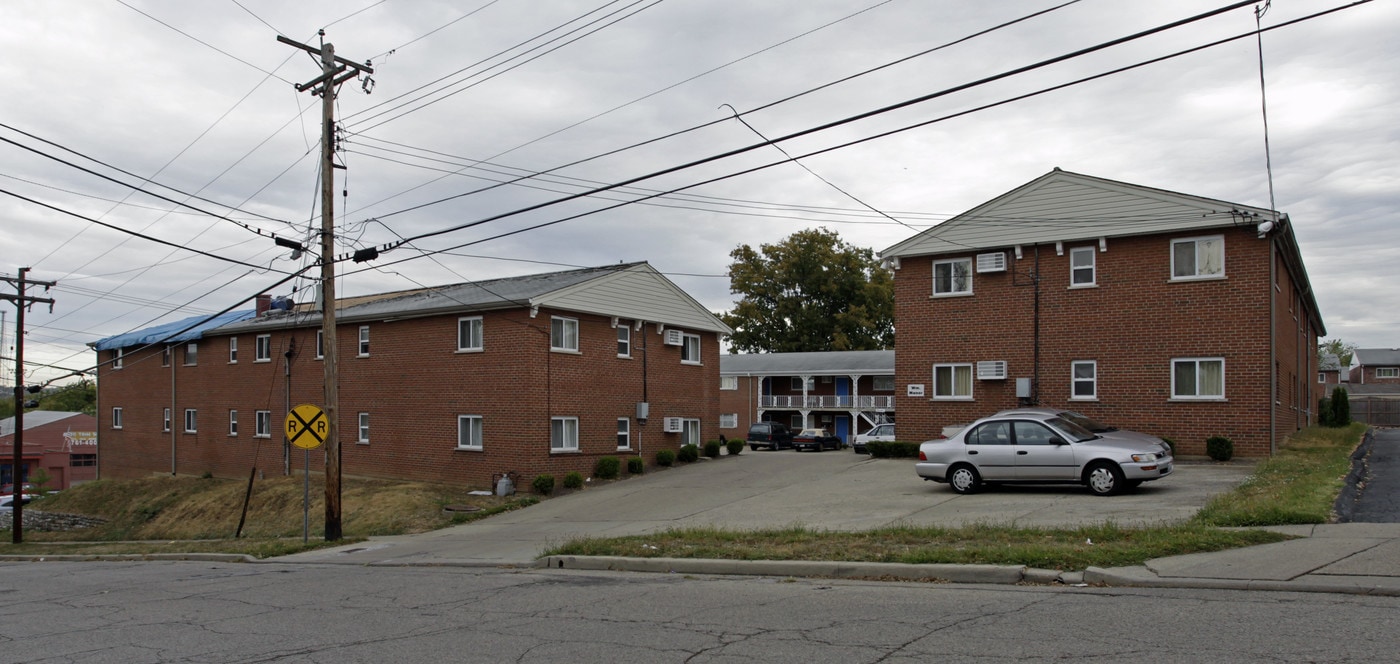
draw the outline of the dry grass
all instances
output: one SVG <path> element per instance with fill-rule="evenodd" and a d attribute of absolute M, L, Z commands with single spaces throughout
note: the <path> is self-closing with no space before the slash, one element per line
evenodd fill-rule
<path fill-rule="evenodd" d="M 1215 526 L 1256 526 L 1327 523 L 1331 518 L 1333 506 L 1351 466 L 1350 456 L 1359 444 L 1367 427 L 1360 422 L 1341 428 L 1309 427 L 1290 436 L 1275 456 L 1260 463 L 1252 476 L 1233 491 L 1215 497 L 1197 514 L 1198 523 Z"/>

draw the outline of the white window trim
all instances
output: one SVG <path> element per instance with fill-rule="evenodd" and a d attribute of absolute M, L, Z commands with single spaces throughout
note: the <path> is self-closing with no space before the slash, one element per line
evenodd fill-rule
<path fill-rule="evenodd" d="M 1197 281 L 1206 280 L 1216 280 L 1226 278 L 1224 235 L 1215 235 L 1213 236 L 1204 236 L 1172 239 L 1169 246 L 1169 261 L 1170 265 L 1169 282 Z M 1221 265 L 1219 274 L 1200 274 L 1199 259 L 1195 275 L 1176 276 L 1175 263 L 1175 247 L 1179 244 L 1189 242 L 1195 244 L 1202 241 L 1209 241 L 1217 239 L 1220 243 L 1220 257 Z"/>
<path fill-rule="evenodd" d="M 316 330 L 315 349 L 315 360 L 324 360 L 324 330 Z"/>
<path fill-rule="evenodd" d="M 198 346 L 197 342 L 190 342 L 185 345 L 185 349 L 183 361 L 184 366 L 198 366 Z M 190 353 L 192 349 L 194 352 Z"/>
<path fill-rule="evenodd" d="M 124 348 L 117 348 L 113 350 L 113 359 L 111 363 L 111 370 L 120 370 L 123 368 L 124 358 Z"/>
<path fill-rule="evenodd" d="M 484 420 L 482 416 L 476 415 L 458 415 L 457 440 L 457 444 L 456 449 L 461 450 L 481 451 L 484 450 Z M 472 443 L 463 443 L 463 422 L 474 422 L 475 424 L 473 431 L 476 435 L 476 440 Z"/>
<path fill-rule="evenodd" d="M 120 407 L 113 407 L 112 412 L 111 429 L 123 429 L 123 409 Z"/>
<path fill-rule="evenodd" d="M 1096 247 L 1090 246 L 1084 247 L 1074 247 L 1069 250 L 1070 258 L 1069 262 L 1070 270 L 1070 283 L 1069 288 L 1073 289 L 1086 288 L 1094 288 L 1098 286 L 1097 281 L 1097 272 Z M 1074 279 L 1074 275 L 1077 269 L 1089 269 L 1091 277 L 1090 282 L 1084 283 L 1075 283 Z M 1090 264 L 1087 266 L 1075 266 L 1074 257 L 1078 254 L 1085 254 L 1086 252 L 1090 258 Z"/>
<path fill-rule="evenodd" d="M 162 432 L 170 432 L 172 428 L 172 412 L 170 408 L 163 408 L 163 425 Z"/>
<path fill-rule="evenodd" d="M 477 353 L 484 352 L 484 317 L 480 316 L 459 317 L 457 324 L 457 353 Z M 468 332 L 471 327 L 475 327 L 477 345 L 471 345 L 471 340 L 464 338 L 464 326 L 468 326 Z M 465 336 L 470 337 L 471 333 Z"/>
<path fill-rule="evenodd" d="M 688 365 L 702 365 L 701 338 L 700 334 L 683 333 L 683 343 L 681 349 L 682 358 L 681 363 Z M 691 346 L 691 340 L 694 340 L 694 352 L 696 357 L 689 359 L 684 359 L 686 353 Z"/>
<path fill-rule="evenodd" d="M 161 360 L 161 367 L 170 367 L 172 351 L 170 346 L 166 346 L 162 349 Z"/>
<path fill-rule="evenodd" d="M 581 354 L 580 343 L 579 322 L 577 318 L 556 316 L 551 316 L 550 347 L 551 352 Z M 572 337 L 573 347 L 555 345 L 554 325 L 557 320 L 561 326 L 561 341 L 568 343 L 570 327 L 573 332 Z"/>
<path fill-rule="evenodd" d="M 966 257 L 957 259 L 937 260 L 933 261 L 931 268 L 932 278 L 932 297 L 936 298 L 973 296 L 974 292 L 972 258 Z M 942 265 L 964 263 L 967 267 L 967 289 L 962 291 L 954 290 L 943 292 L 938 292 L 937 266 Z"/>
<path fill-rule="evenodd" d="M 190 409 L 188 408 L 184 410 L 184 433 L 197 433 L 197 409 Z"/>
<path fill-rule="evenodd" d="M 228 435 L 232 438 L 237 436 L 238 417 L 236 409 L 229 409 L 229 428 Z"/>
<path fill-rule="evenodd" d="M 359 412 L 357 418 L 357 444 L 369 444 L 370 440 L 369 433 L 370 424 L 369 419 L 371 414 L 367 412 Z"/>
<path fill-rule="evenodd" d="M 973 363 L 939 363 L 932 366 L 932 399 L 940 401 L 973 401 L 975 392 L 973 388 L 975 374 Z M 956 394 L 945 396 L 938 395 L 938 369 L 945 367 L 952 368 L 953 387 L 956 388 L 956 376 L 958 368 L 966 368 L 969 373 L 969 392 L 966 396 Z"/>
<path fill-rule="evenodd" d="M 1223 357 L 1185 357 L 1183 358 L 1172 358 L 1170 366 L 1171 397 L 1169 401 L 1189 401 L 1193 402 L 1206 401 L 1226 401 L 1225 361 Z M 1196 364 L 1197 387 L 1199 387 L 1200 366 L 1201 362 L 1219 362 L 1221 369 L 1221 393 L 1217 395 L 1178 395 L 1176 383 L 1176 365 L 1182 362 L 1192 362 Z"/>
<path fill-rule="evenodd" d="M 1400 378 L 1400 368 L 1394 367 L 1377 367 L 1375 370 L 1375 378 L 1379 379 L 1386 378 Z"/>
<path fill-rule="evenodd" d="M 272 429 L 271 418 L 271 410 L 257 410 L 255 413 L 255 425 L 254 438 L 270 438 Z"/>
<path fill-rule="evenodd" d="M 693 444 L 699 447 L 703 446 L 701 420 L 697 418 L 682 418 L 682 428 L 680 441 L 682 445 L 689 444 Z M 693 432 L 693 439 L 690 439 Z"/>
<path fill-rule="evenodd" d="M 617 327 L 617 341 L 619 348 L 618 357 L 629 359 L 632 357 L 631 350 L 632 346 L 631 335 L 631 327 L 620 323 Z M 625 343 L 626 348 L 626 352 L 622 352 L 622 347 Z"/>
<path fill-rule="evenodd" d="M 618 445 L 617 450 L 622 451 L 627 450 L 631 450 L 631 442 L 630 429 L 631 419 L 625 418 L 617 418 L 618 429 L 617 432 Z M 625 444 L 622 443 L 625 435 Z"/>
<path fill-rule="evenodd" d="M 369 350 L 370 344 L 370 329 L 368 325 L 359 326 L 359 331 L 357 351 L 357 357 L 367 357 L 371 354 Z"/>
<path fill-rule="evenodd" d="M 896 386 L 895 377 L 893 376 L 872 376 L 872 391 L 885 392 L 893 392 Z M 888 387 L 881 387 L 881 382 L 886 380 L 888 381 Z"/>
<path fill-rule="evenodd" d="M 272 361 L 271 342 L 271 334 L 264 334 L 255 336 L 255 363 L 266 363 Z"/>
<path fill-rule="evenodd" d="M 1098 401 L 1097 386 L 1098 381 L 1097 368 L 1097 362 L 1093 360 L 1079 360 L 1071 362 L 1070 380 L 1071 380 L 1069 399 L 1073 401 Z M 1084 364 L 1089 365 L 1093 367 L 1093 377 L 1090 379 L 1079 379 L 1075 370 L 1077 366 Z M 1093 393 L 1089 395 L 1077 395 L 1075 388 L 1080 382 L 1087 382 L 1091 384 L 1093 388 Z"/>
<path fill-rule="evenodd" d="M 738 390 L 738 376 L 721 376 L 720 390 L 733 391 Z"/>
<path fill-rule="evenodd" d="M 579 419 L 575 417 L 551 417 L 550 453 L 579 453 Z M 557 445 L 554 436 L 554 422 L 562 422 L 566 424 L 563 429 L 564 439 L 557 442 L 561 443 Z M 572 421 L 572 440 L 568 439 L 569 430 L 568 423 Z"/>
<path fill-rule="evenodd" d="M 722 413 L 720 416 L 720 420 L 719 427 L 722 429 L 738 429 L 738 413 Z"/>
<path fill-rule="evenodd" d="M 238 344 L 238 337 L 234 336 L 229 336 L 229 357 L 228 364 L 237 364 Z"/>

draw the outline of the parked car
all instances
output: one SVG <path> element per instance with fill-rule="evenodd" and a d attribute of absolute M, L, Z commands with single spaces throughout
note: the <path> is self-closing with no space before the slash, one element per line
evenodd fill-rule
<path fill-rule="evenodd" d="M 826 428 L 806 428 L 792 438 L 792 445 L 796 451 L 810 449 L 820 452 L 827 448 L 838 450 L 844 446 L 842 439 L 832 434 Z"/>
<path fill-rule="evenodd" d="M 915 473 L 926 480 L 949 484 L 953 491 L 962 494 L 974 492 L 984 484 L 1011 483 L 1041 484 L 1052 483 L 1084 484 L 1096 495 L 1113 495 L 1146 482 L 1166 477 L 1174 470 L 1170 447 L 1158 438 L 1147 441 L 1094 433 L 1068 419 L 1038 410 L 1024 409 L 979 419 L 950 439 L 928 441 L 921 444 Z"/>
<path fill-rule="evenodd" d="M 14 495 L 5 495 L 0 498 L 0 513 L 13 511 L 14 499 Z M 37 496 L 32 494 L 21 494 L 21 505 L 27 505 Z"/>
<path fill-rule="evenodd" d="M 766 421 L 752 424 L 749 429 L 746 441 L 750 449 L 755 451 L 762 447 L 766 447 L 773 450 L 778 450 L 793 447 L 793 435 L 791 430 L 785 425 L 779 422 Z"/>
<path fill-rule="evenodd" d="M 22 482 L 22 493 L 37 493 L 39 487 L 29 482 Z M 6 483 L 0 486 L 0 494 L 7 495 L 11 495 L 14 491 L 14 487 L 13 483 Z"/>
<path fill-rule="evenodd" d="M 886 423 L 873 427 L 864 433 L 855 436 L 852 447 L 855 453 L 862 454 L 867 454 L 866 443 L 873 441 L 884 442 L 893 442 L 895 439 L 893 423 Z"/>
<path fill-rule="evenodd" d="M 997 413 L 997 415 L 1010 415 L 1028 413 L 1036 413 L 1057 416 L 1074 423 L 1094 433 L 1113 438 L 1128 439 L 1146 443 L 1163 442 L 1160 438 L 1146 434 L 1128 430 L 1124 430 L 1101 423 L 1087 416 L 1074 411 L 1045 407 L 1027 407 L 1005 410 Z"/>

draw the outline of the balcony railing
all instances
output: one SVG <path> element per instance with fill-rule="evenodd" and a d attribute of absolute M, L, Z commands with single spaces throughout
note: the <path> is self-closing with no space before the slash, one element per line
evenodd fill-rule
<path fill-rule="evenodd" d="M 863 396 L 811 395 L 804 397 L 800 395 L 765 395 L 760 397 L 759 406 L 766 409 L 794 409 L 798 410 L 825 409 L 894 410 L 894 396 Z"/>

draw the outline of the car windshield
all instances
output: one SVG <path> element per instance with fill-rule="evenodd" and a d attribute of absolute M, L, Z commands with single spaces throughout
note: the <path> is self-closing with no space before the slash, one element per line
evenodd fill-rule
<path fill-rule="evenodd" d="M 1079 413 L 1071 411 L 1061 411 L 1057 414 L 1062 418 L 1072 422 L 1083 428 L 1096 433 L 1102 433 L 1116 431 L 1117 428 L 1105 425 L 1089 417 Z"/>
<path fill-rule="evenodd" d="M 1099 437 L 1098 435 L 1086 428 L 1070 420 L 1059 417 L 1055 417 L 1046 420 L 1045 423 L 1068 435 L 1072 442 L 1082 442 L 1095 439 Z"/>

